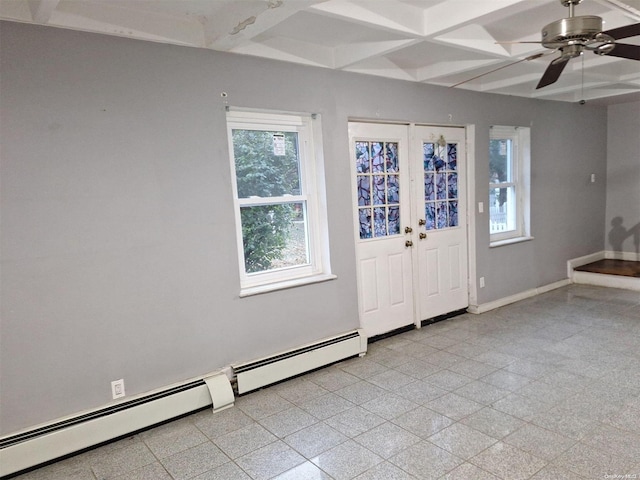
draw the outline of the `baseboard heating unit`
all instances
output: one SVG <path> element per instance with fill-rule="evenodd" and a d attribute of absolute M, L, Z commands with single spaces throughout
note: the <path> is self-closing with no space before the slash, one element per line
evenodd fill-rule
<path fill-rule="evenodd" d="M 363 330 L 356 330 L 349 333 L 329 338 L 272 356 L 241 364 L 232 365 L 233 370 L 236 377 L 238 394 L 243 394 L 330 364 L 351 357 L 365 354 L 367 349 L 367 339 Z"/>
<path fill-rule="evenodd" d="M 143 396 L 23 432 L 0 438 L 0 478 L 12 474 L 126 435 L 212 405 L 215 411 L 234 405 L 235 397 L 229 380 L 223 372 L 215 375 Z"/>

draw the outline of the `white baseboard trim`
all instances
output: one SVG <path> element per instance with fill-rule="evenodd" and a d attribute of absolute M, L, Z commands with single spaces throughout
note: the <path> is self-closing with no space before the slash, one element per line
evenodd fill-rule
<path fill-rule="evenodd" d="M 628 261 L 640 261 L 640 253 L 632 252 L 605 251 L 605 259 L 614 259 Z"/>
<path fill-rule="evenodd" d="M 480 314 L 532 297 L 569 285 L 572 283 L 570 279 L 563 279 L 563 280 L 515 294 L 510 296 L 479 305 L 469 305 L 467 312 L 475 314 Z"/>
<path fill-rule="evenodd" d="M 605 251 L 600 251 L 595 253 L 573 259 L 568 260 L 567 265 L 567 276 L 569 279 L 573 279 L 574 270 L 575 268 L 607 258 Z"/>
<path fill-rule="evenodd" d="M 640 278 L 616 275 L 609 275 L 596 273 L 576 271 L 573 275 L 573 282 L 577 284 L 583 284 L 606 287 L 624 289 L 629 290 L 640 291 Z"/>

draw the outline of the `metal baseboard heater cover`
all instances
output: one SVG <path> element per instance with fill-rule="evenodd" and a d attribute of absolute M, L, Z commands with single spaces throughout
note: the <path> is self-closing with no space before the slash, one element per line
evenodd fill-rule
<path fill-rule="evenodd" d="M 243 394 L 330 364 L 347 358 L 366 353 L 367 347 L 367 338 L 361 329 L 349 333 L 325 339 L 321 341 L 283 352 L 280 354 L 232 366 L 236 377 L 238 394 Z"/>
<path fill-rule="evenodd" d="M 235 398 L 230 382 L 226 374 L 222 373 L 130 400 L 20 433 L 0 438 L 0 477 L 13 474 L 131 433 L 209 406 L 213 406 L 214 412 L 234 405 Z"/>
<path fill-rule="evenodd" d="M 152 426 L 212 405 L 215 412 L 234 405 L 235 396 L 230 381 L 224 373 L 215 375 L 129 400 L 93 411 L 12 435 L 0 438 L 0 477 L 8 476 Z M 237 388 L 239 395 L 350 357 L 367 353 L 367 339 L 362 329 L 333 337 L 272 356 L 232 367 L 237 379 Z"/>

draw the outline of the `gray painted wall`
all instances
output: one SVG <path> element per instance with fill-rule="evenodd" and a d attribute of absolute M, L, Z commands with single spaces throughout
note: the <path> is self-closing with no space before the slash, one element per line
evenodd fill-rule
<path fill-rule="evenodd" d="M 607 168 L 607 184 L 605 238 L 605 250 L 609 251 L 634 253 L 640 256 L 640 108 L 640 102 L 612 105 L 608 107 Z"/>
<path fill-rule="evenodd" d="M 124 377 L 128 395 L 134 395 L 217 370 L 233 362 L 250 360 L 358 327 L 347 122 L 352 117 L 449 124 L 476 124 L 476 201 L 488 201 L 488 132 L 491 124 L 532 126 L 532 241 L 489 250 L 487 213 L 477 215 L 477 271 L 488 283 L 479 293 L 480 304 L 566 278 L 566 260 L 601 250 L 604 240 L 605 184 L 587 182 L 590 172 L 605 178 L 606 112 L 604 108 L 481 94 L 214 52 L 14 23 L 2 23 L 0 33 L 2 83 L 0 136 L 2 232 L 0 433 L 4 434 L 111 402 L 110 381 Z M 240 299 L 223 98 L 224 91 L 231 106 L 321 113 L 323 120 L 331 259 L 338 280 Z"/>

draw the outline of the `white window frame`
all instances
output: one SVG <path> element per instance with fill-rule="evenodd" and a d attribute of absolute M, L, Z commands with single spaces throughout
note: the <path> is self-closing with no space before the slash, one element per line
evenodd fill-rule
<path fill-rule="evenodd" d="M 329 258 L 328 226 L 326 209 L 320 116 L 315 114 L 311 115 L 245 110 L 229 110 L 227 114 L 228 140 L 236 225 L 236 232 L 240 279 L 240 297 L 247 296 L 324 281 L 336 278 L 331 272 Z M 239 198 L 238 194 L 232 133 L 234 129 L 288 132 L 298 132 L 299 161 L 301 189 L 300 195 L 260 198 L 262 197 Z M 245 269 L 244 251 L 241 218 L 241 206 L 248 206 L 289 203 L 306 202 L 306 224 L 309 253 L 309 263 L 304 265 L 288 267 L 261 272 L 247 273 Z"/>
<path fill-rule="evenodd" d="M 512 188 L 516 191 L 514 197 L 515 203 L 515 223 L 514 228 L 506 231 L 490 233 L 490 248 L 525 241 L 532 240 L 530 225 L 530 127 L 492 126 L 490 130 L 490 140 L 508 139 L 512 142 L 511 162 L 510 166 L 512 173 L 510 182 L 496 183 L 489 183 L 489 189 Z M 491 215 L 488 220 L 491 221 Z"/>

